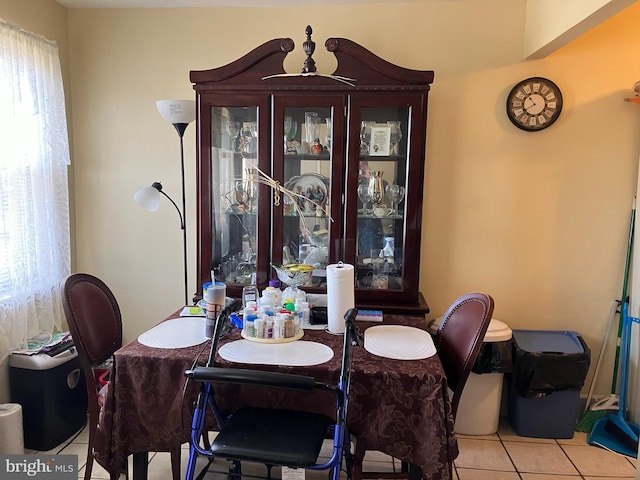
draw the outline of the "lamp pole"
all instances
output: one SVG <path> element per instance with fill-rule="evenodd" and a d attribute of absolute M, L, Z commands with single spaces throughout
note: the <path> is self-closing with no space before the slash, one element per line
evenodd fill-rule
<path fill-rule="evenodd" d="M 174 123 L 173 125 L 178 133 L 179 137 L 180 149 L 181 175 L 182 199 L 182 219 L 183 249 L 184 282 L 185 305 L 189 305 L 188 296 L 188 270 L 187 247 L 186 218 L 186 202 L 185 179 L 184 151 L 183 144 L 183 139 L 184 133 L 189 123 Z"/>
<path fill-rule="evenodd" d="M 158 100 L 156 103 L 157 108 L 162 117 L 173 125 L 179 136 L 181 172 L 182 203 L 181 222 L 181 226 L 183 233 L 183 253 L 184 289 L 185 305 L 189 305 L 188 284 L 188 265 L 187 244 L 186 221 L 186 194 L 185 175 L 184 152 L 183 138 L 185 131 L 188 126 L 195 118 L 195 102 L 192 100 Z"/>

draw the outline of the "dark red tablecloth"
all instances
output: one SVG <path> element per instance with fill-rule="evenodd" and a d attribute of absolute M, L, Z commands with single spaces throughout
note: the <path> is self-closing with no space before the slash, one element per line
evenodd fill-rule
<path fill-rule="evenodd" d="M 453 430 L 454 423 L 446 390 L 446 379 L 438 357 L 408 361 L 387 359 L 370 354 L 362 348 L 354 348 L 353 373 L 348 416 L 348 428 L 368 450 L 378 450 L 422 468 L 425 478 L 436 480 L 447 477 L 447 462 L 457 457 L 458 449 Z M 188 441 L 193 401 L 198 393 L 198 385 L 190 381 L 185 390 L 184 371 L 194 364 L 205 365 L 209 352 L 209 343 L 181 349 L 157 349 L 132 341 L 116 352 L 108 390 L 97 433 L 95 455 L 98 462 L 110 472 L 125 473 L 128 455 L 140 452 L 166 451 Z M 244 403 L 281 405 L 306 409 L 323 409 L 316 399 L 288 391 L 267 395 L 248 394 L 236 386 L 226 386 L 217 397 L 222 408 Z M 306 367 L 264 366 L 260 368 L 311 375 L 322 381 L 337 382 L 341 365 L 342 337 L 319 330 L 306 330 L 302 340 L 322 342 L 334 350 L 333 359 L 320 365 Z M 425 318 L 401 315 L 385 315 L 384 324 L 406 324 L 426 329 Z M 221 342 L 240 339 L 239 331 L 235 331 Z M 358 322 L 361 332 L 376 323 Z M 216 357 L 221 366 L 239 366 L 243 364 L 232 364 Z"/>

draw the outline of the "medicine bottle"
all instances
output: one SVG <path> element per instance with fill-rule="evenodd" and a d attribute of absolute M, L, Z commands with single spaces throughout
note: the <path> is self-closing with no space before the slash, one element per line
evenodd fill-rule
<path fill-rule="evenodd" d="M 281 315 L 277 315 L 274 321 L 273 336 L 274 339 L 282 339 L 286 338 L 286 324 L 287 318 Z"/>
<path fill-rule="evenodd" d="M 243 332 L 245 337 L 255 337 L 255 321 L 258 317 L 255 315 L 248 315 L 244 317 L 243 328 Z"/>
<path fill-rule="evenodd" d="M 254 322 L 255 333 L 255 337 L 258 338 L 265 338 L 265 324 L 266 322 L 264 318 L 258 317 Z"/>

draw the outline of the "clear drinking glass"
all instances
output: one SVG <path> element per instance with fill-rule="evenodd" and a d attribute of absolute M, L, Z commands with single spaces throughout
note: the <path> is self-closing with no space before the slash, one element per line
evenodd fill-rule
<path fill-rule="evenodd" d="M 402 139 L 401 122 L 399 121 L 387 121 L 387 124 L 390 128 L 390 133 L 391 153 L 394 155 L 399 155 L 400 150 L 399 148 L 400 140 Z"/>
<path fill-rule="evenodd" d="M 312 145 L 316 139 L 319 139 L 320 124 L 322 119 L 317 112 L 305 112 L 305 118 L 306 140 L 309 145 Z"/>
<path fill-rule="evenodd" d="M 391 184 L 386 186 L 385 192 L 387 196 L 392 203 L 392 216 L 397 218 L 401 216 L 398 213 L 398 204 L 402 201 L 404 197 L 405 191 L 404 187 L 396 184 Z"/>
<path fill-rule="evenodd" d="M 330 117 L 326 117 L 328 118 L 325 118 L 326 126 L 325 146 L 326 146 L 329 151 L 331 149 L 332 129 L 332 120 Z"/>
<path fill-rule="evenodd" d="M 360 134 L 361 144 L 361 155 L 369 155 L 369 147 L 371 140 L 371 127 L 375 125 L 375 121 L 361 121 L 361 130 Z"/>
<path fill-rule="evenodd" d="M 298 123 L 294 120 L 293 120 L 291 116 L 285 116 L 284 121 L 284 132 L 286 140 L 291 141 L 295 139 L 297 131 Z"/>
<path fill-rule="evenodd" d="M 240 126 L 239 122 L 229 120 L 226 125 L 226 131 L 230 139 L 230 151 L 238 151 L 238 139 L 240 132 Z"/>
<path fill-rule="evenodd" d="M 358 186 L 357 193 L 359 198 L 363 205 L 361 212 L 363 215 L 367 215 L 371 212 L 367 209 L 367 205 L 372 199 L 371 192 L 368 184 L 362 184 Z"/>

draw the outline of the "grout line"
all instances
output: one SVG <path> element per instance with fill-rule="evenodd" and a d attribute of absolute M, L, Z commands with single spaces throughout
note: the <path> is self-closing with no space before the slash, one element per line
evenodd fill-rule
<path fill-rule="evenodd" d="M 505 445 L 503 440 L 498 433 L 498 436 L 500 440 L 500 444 L 502 447 L 505 453 L 513 466 L 514 470 L 517 474 L 520 479 L 522 479 L 522 477 L 513 459 L 509 453 Z"/>
<path fill-rule="evenodd" d="M 563 447 L 561 443 L 556 440 L 555 439 L 555 443 L 559 446 L 561 450 L 565 455 L 568 460 L 578 473 L 581 479 L 584 479 L 584 477 L 580 471 L 580 470 L 577 465 L 576 465 L 568 454 Z"/>

